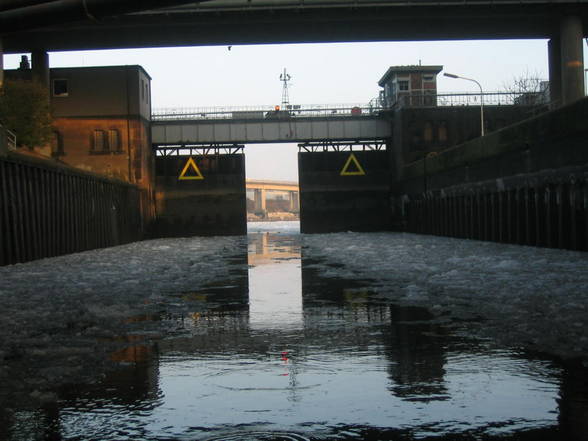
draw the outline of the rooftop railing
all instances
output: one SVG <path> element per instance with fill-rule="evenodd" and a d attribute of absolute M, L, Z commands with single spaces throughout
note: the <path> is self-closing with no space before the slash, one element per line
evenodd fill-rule
<path fill-rule="evenodd" d="M 384 109 L 363 103 L 355 104 L 322 104 L 300 105 L 289 105 L 276 111 L 276 106 L 270 105 L 227 107 L 176 108 L 166 108 L 154 109 L 152 113 L 152 120 L 200 119 L 280 119 L 284 116 L 288 117 L 336 117 L 370 115 Z"/>
<path fill-rule="evenodd" d="M 276 106 L 266 105 L 230 107 L 161 108 L 152 110 L 152 119 L 156 121 L 179 120 L 257 119 L 285 119 L 293 117 L 350 117 L 373 116 L 383 111 L 401 107 L 441 107 L 464 106 L 480 106 L 480 93 L 464 92 L 462 93 L 414 94 L 400 95 L 397 100 L 385 106 L 379 99 L 373 99 L 369 103 L 290 105 L 277 110 Z M 544 105 L 549 103 L 548 94 L 541 92 L 491 92 L 483 94 L 484 106 Z"/>
<path fill-rule="evenodd" d="M 482 98 L 484 106 L 502 106 L 535 105 L 549 104 L 549 94 L 545 91 L 541 92 L 489 92 L 481 94 L 473 92 L 453 93 L 423 94 L 408 94 L 398 96 L 398 99 L 389 106 L 393 108 L 399 106 L 404 107 L 408 106 L 431 107 L 475 106 L 479 106 Z"/>

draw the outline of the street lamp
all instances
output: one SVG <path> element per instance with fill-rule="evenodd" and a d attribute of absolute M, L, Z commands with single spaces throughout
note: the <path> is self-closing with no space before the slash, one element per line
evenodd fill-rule
<path fill-rule="evenodd" d="M 485 134 L 484 123 L 483 98 L 483 92 L 482 87 L 479 82 L 473 79 L 464 77 L 449 73 L 444 73 L 444 76 L 455 79 L 462 79 L 466 80 L 471 81 L 477 84 L 480 89 L 480 107 L 481 129 L 481 134 L 482 138 Z"/>

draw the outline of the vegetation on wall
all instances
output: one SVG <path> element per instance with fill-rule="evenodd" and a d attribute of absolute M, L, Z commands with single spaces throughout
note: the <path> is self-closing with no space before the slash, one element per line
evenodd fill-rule
<path fill-rule="evenodd" d="M 6 80 L 0 90 L 0 120 L 6 128 L 16 134 L 17 146 L 31 148 L 42 146 L 49 142 L 52 134 L 50 109 L 48 91 L 46 87 L 37 82 L 26 80 Z"/>

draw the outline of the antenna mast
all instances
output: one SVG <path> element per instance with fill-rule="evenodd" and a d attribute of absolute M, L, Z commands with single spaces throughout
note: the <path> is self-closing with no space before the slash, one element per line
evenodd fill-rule
<path fill-rule="evenodd" d="M 289 104 L 288 83 L 291 79 L 291 77 L 287 72 L 285 67 L 284 70 L 282 74 L 280 74 L 280 80 L 283 84 L 282 95 L 281 109 L 286 110 Z"/>

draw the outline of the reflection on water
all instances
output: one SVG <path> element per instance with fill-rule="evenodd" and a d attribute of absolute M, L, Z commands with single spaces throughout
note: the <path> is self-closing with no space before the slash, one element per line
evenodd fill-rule
<path fill-rule="evenodd" d="M 521 440 L 586 440 L 587 394 L 585 368 L 564 369 L 547 360 L 529 359 L 486 342 L 463 337 L 458 324 L 440 322 L 425 309 L 401 307 L 386 303 L 371 290 L 369 281 L 347 281 L 322 278 L 316 271 L 312 256 L 305 256 L 298 235 L 255 233 L 249 235 L 248 258 L 237 254 L 231 280 L 189 293 L 177 293 L 188 309 L 161 319 L 178 323 L 180 333 L 150 346 L 140 338 L 129 342 L 129 348 L 111 355 L 122 366 L 94 385 L 59 390 L 59 402 L 41 409 L 16 408 L 0 411 L 0 421 L 12 429 L 6 439 L 145 440 L 232 440 L 419 439 L 452 440 L 480 439 Z"/>
<path fill-rule="evenodd" d="M 301 329 L 303 325 L 302 308 L 302 295 L 300 269 L 301 265 L 300 248 L 299 242 L 296 238 L 273 235 L 266 233 L 250 234 L 249 253 L 249 310 L 250 326 L 252 330 L 287 329 Z"/>

